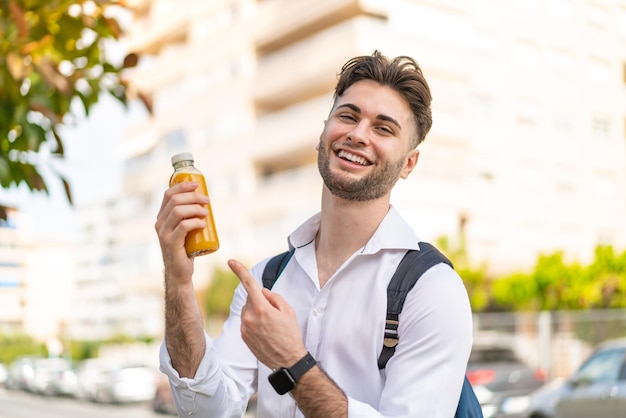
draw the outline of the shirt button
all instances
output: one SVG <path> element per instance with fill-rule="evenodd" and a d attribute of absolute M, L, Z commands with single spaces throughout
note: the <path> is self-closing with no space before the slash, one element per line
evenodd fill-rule
<path fill-rule="evenodd" d="M 313 313 L 315 316 L 319 316 L 321 314 L 321 310 L 320 309 L 316 307 L 316 308 L 313 309 Z"/>

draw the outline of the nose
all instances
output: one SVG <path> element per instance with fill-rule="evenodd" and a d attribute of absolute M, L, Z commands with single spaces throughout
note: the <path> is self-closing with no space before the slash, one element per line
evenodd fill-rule
<path fill-rule="evenodd" d="M 356 144 L 360 144 L 364 145 L 369 142 L 368 130 L 369 130 L 368 124 L 366 120 L 362 119 L 356 124 L 353 127 L 348 133 L 348 139 Z"/>

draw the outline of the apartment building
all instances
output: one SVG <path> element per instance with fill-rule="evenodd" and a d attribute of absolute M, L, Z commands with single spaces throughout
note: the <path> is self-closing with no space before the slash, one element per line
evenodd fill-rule
<path fill-rule="evenodd" d="M 145 224 L 140 217 L 135 214 L 144 212 L 141 195 L 109 200 L 81 208 L 77 221 L 80 226 L 79 245 L 75 252 L 77 266 L 74 283 L 74 300 L 72 306 L 72 320 L 67 331 L 68 335 L 81 340 L 109 339 L 121 336 L 139 338 L 153 337 L 162 331 L 162 302 L 161 279 L 154 283 L 144 280 L 145 266 L 158 261 L 146 258 L 148 239 L 143 233 L 137 240 L 137 233 Z"/>
<path fill-rule="evenodd" d="M 30 216 L 16 206 L 0 205 L 0 261 L 0 334 L 26 334 L 45 342 L 64 333 L 69 322 L 73 271 L 72 244 L 68 242 L 35 239 L 34 231 L 31 230 L 32 222 Z"/>
<path fill-rule="evenodd" d="M 16 208 L 2 205 L 0 209 L 0 327 L 0 333 L 10 333 L 23 330 L 24 322 L 24 303 L 25 299 L 24 292 L 25 275 L 24 256 L 26 250 L 22 248 L 19 238 L 17 228 L 18 212 Z"/>
<path fill-rule="evenodd" d="M 213 268 L 225 268 L 225 260 L 233 256 L 249 264 L 286 248 L 286 234 L 318 209 L 321 184 L 317 171 L 315 145 L 330 107 L 337 71 L 348 58 L 380 50 L 389 56 L 408 55 L 417 58 L 432 88 L 434 125 L 421 148 L 420 162 L 411 177 L 397 185 L 391 200 L 423 239 L 433 241 L 442 235 L 465 244 L 472 264 L 486 264 L 495 275 L 531 267 L 539 253 L 563 250 L 568 257 L 586 262 L 598 243 L 626 248 L 626 0 L 514 0 L 509 2 L 446 0 L 176 0 L 129 0 L 136 17 L 125 46 L 142 56 L 138 67 L 128 74 L 133 89 L 152 102 L 153 115 L 130 129 L 120 149 L 126 169 L 124 199 L 139 198 L 142 203 L 124 223 L 124 230 L 132 230 L 137 259 L 145 260 L 140 279 L 156 293 L 161 283 L 161 266 L 153 223 L 171 172 L 169 156 L 182 151 L 194 152 L 197 166 L 206 174 L 222 246 L 216 254 L 196 259 L 198 287 L 209 282 Z"/>
<path fill-rule="evenodd" d="M 157 170 L 165 180 L 168 155 L 188 148 L 197 154 L 198 165 L 207 173 L 226 247 L 252 259 L 284 245 L 284 234 L 318 206 L 319 185 L 314 147 L 330 103 L 330 95 L 337 70 L 347 58 L 379 49 L 389 55 L 410 54 L 420 62 L 433 90 L 434 128 L 424 144 L 420 164 L 411 179 L 400 184 L 393 199 L 426 239 L 464 234 L 472 260 L 489 262 L 497 271 L 529 265 L 538 251 L 565 250 L 573 257 L 585 259 L 597 243 L 625 245 L 624 215 L 626 207 L 625 121 L 626 2 L 515 1 L 506 6 L 494 1 L 266 1 L 171 2 L 163 1 L 145 2 L 129 44 L 147 60 L 133 77 L 134 86 L 154 99 L 155 116 L 128 138 L 128 150 L 144 147 L 136 156 L 129 150 L 128 164 L 144 161 L 146 174 Z M 155 187 L 132 180 L 144 191 Z"/>

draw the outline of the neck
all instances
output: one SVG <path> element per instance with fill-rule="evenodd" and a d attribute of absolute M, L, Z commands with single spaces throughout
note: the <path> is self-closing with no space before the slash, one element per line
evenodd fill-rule
<path fill-rule="evenodd" d="M 366 244 L 374 233 L 389 210 L 390 196 L 387 195 L 375 200 L 362 202 L 349 201 L 334 196 L 324 187 L 322 198 L 320 229 L 316 238 L 316 253 L 321 285 L 355 252 Z"/>

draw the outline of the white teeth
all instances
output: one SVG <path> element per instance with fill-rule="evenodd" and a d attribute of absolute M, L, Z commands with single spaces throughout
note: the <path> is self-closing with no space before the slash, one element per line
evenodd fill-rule
<path fill-rule="evenodd" d="M 338 151 L 338 156 L 341 158 L 347 159 L 347 160 L 363 165 L 369 165 L 369 163 L 365 158 L 354 155 L 347 152 L 343 150 Z"/>

